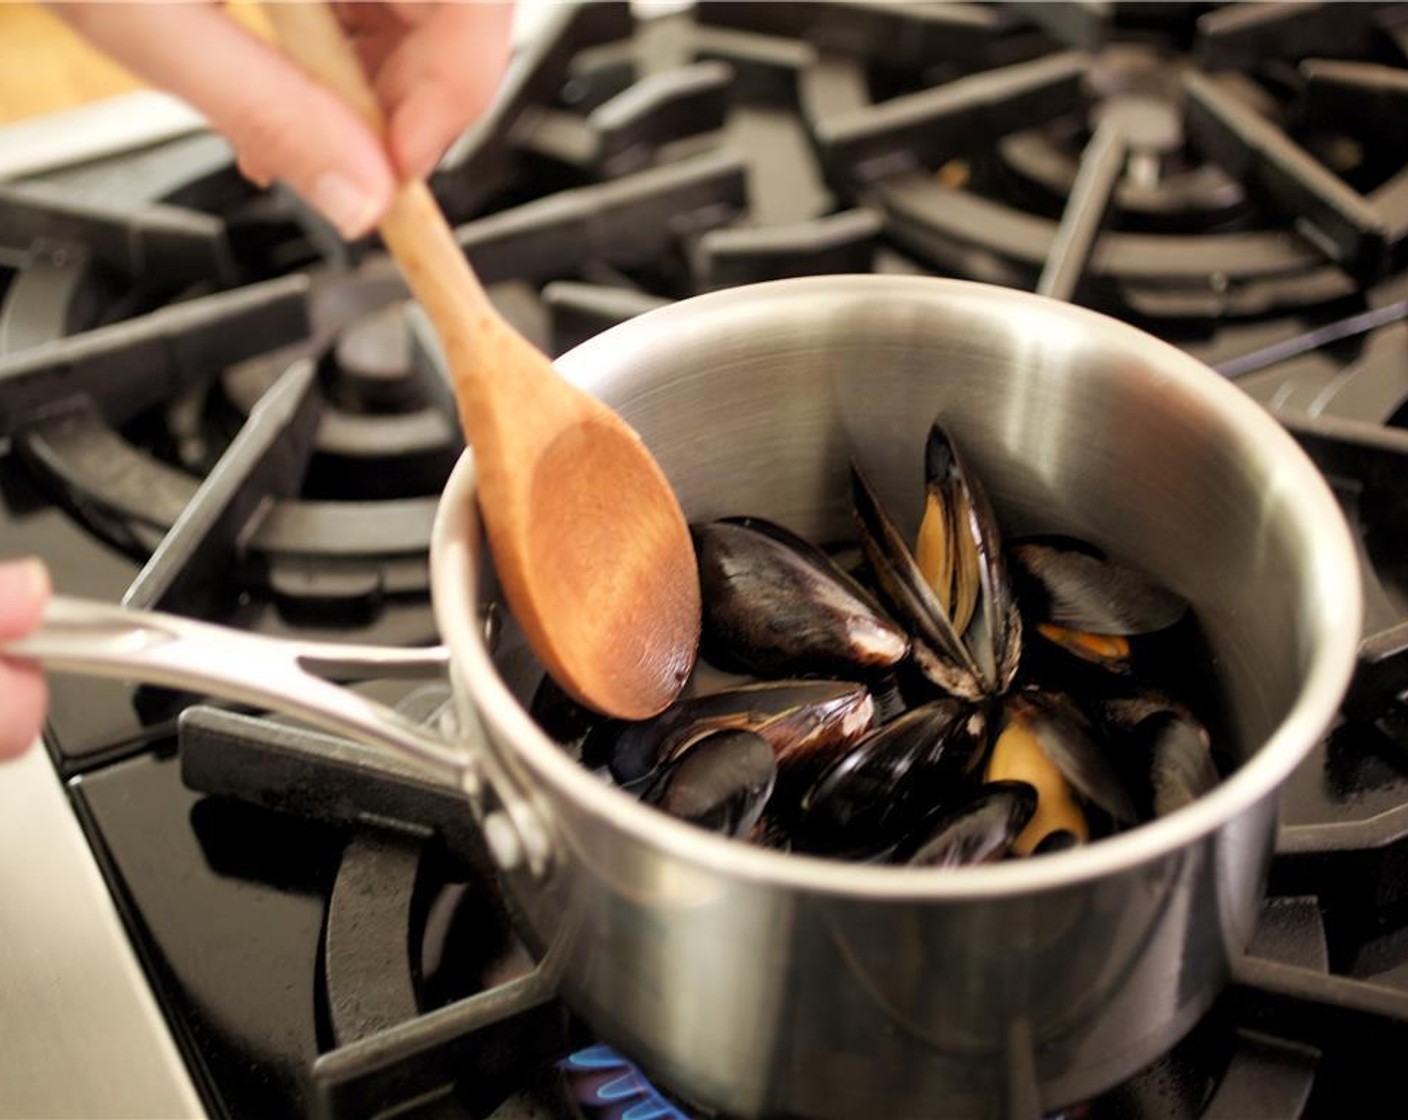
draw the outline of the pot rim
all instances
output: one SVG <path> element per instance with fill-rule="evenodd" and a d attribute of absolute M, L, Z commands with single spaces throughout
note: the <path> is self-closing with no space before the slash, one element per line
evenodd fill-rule
<path fill-rule="evenodd" d="M 516 772 L 528 769 L 544 775 L 553 789 L 530 780 L 534 804 L 551 813 L 550 794 L 558 795 L 688 864 L 763 885 L 813 892 L 898 901 L 949 901 L 999 897 L 1070 887 L 1152 862 L 1204 838 L 1275 792 L 1328 728 L 1346 690 L 1357 656 L 1363 600 L 1358 564 L 1349 529 L 1327 484 L 1290 435 L 1256 402 L 1203 364 L 1158 339 L 1105 315 L 1030 293 L 962 280 L 862 274 L 785 279 L 707 294 L 651 311 L 606 331 L 557 359 L 561 374 L 588 391 L 613 367 L 613 357 L 635 337 L 667 335 L 677 321 L 736 303 L 812 298 L 864 286 L 866 297 L 955 295 L 1009 304 L 1014 312 L 1062 316 L 1076 331 L 1113 331 L 1148 349 L 1161 374 L 1269 449 L 1277 461 L 1276 487 L 1296 494 L 1299 518 L 1308 523 L 1314 551 L 1305 563 L 1312 575 L 1315 601 L 1341 603 L 1347 624 L 1330 628 L 1310 659 L 1299 696 L 1274 731 L 1236 772 L 1191 805 L 1119 835 L 1043 858 L 940 870 L 855 864 L 760 848 L 715 835 L 669 817 L 596 777 L 545 735 L 499 677 L 475 620 L 478 565 L 485 549 L 474 497 L 473 452 L 465 451 L 447 484 L 434 525 L 431 555 L 433 601 L 440 630 L 452 653 L 452 667 L 479 717 L 498 738 L 523 757 L 509 761 Z"/>

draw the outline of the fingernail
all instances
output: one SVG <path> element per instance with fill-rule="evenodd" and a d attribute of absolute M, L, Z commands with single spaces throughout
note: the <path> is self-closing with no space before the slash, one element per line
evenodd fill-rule
<path fill-rule="evenodd" d="M 309 200 L 324 216 L 328 218 L 345 238 L 357 238 L 369 232 L 379 213 L 378 199 L 339 171 L 324 171 L 313 181 Z"/>
<path fill-rule="evenodd" d="M 44 564 L 37 559 L 28 558 L 0 564 L 0 598 L 24 601 L 47 597 L 50 589 L 50 577 Z"/>

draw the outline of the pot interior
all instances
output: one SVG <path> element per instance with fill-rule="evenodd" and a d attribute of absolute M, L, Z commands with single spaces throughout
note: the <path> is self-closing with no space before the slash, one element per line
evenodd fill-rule
<path fill-rule="evenodd" d="M 854 456 L 906 533 L 914 533 L 923 503 L 923 443 L 931 421 L 941 418 L 985 484 L 1007 535 L 1060 531 L 1083 538 L 1147 573 L 1191 601 L 1210 645 L 1229 710 L 1230 752 L 1243 763 L 1281 730 L 1257 783 L 1263 795 L 1290 771 L 1331 718 L 1347 680 L 1359 627 L 1359 578 L 1342 516 L 1317 472 L 1280 427 L 1232 386 L 1175 349 L 1097 314 L 1016 292 L 959 282 L 879 277 L 832 277 L 755 286 L 688 301 L 608 331 L 558 361 L 563 373 L 606 400 L 638 430 L 665 469 L 691 521 L 743 513 L 770 518 L 824 545 L 853 540 L 847 467 Z M 542 675 L 511 634 L 496 656 L 503 679 L 526 705 Z"/>

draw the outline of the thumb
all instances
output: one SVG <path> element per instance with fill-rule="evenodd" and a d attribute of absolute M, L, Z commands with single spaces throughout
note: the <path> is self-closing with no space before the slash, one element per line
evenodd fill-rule
<path fill-rule="evenodd" d="M 0 563 L 0 640 L 18 638 L 30 632 L 40 621 L 50 593 L 50 580 L 46 569 L 38 560 L 28 559 Z"/>
<path fill-rule="evenodd" d="M 383 145 L 349 107 L 336 96 L 303 74 L 293 63 L 214 6 L 183 4 L 62 4 L 52 9 L 84 35 L 138 74 L 188 101 L 234 143 L 242 168 L 258 179 L 282 179 L 351 239 L 369 232 L 391 202 L 396 183 Z"/>

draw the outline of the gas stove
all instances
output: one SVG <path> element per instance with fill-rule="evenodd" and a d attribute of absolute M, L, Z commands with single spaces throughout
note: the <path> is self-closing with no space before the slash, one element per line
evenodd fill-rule
<path fill-rule="evenodd" d="M 495 108 L 450 151 L 431 184 L 496 304 L 530 338 L 554 355 L 631 316 L 701 291 L 799 274 L 869 271 L 966 277 L 1071 299 L 1143 327 L 1232 377 L 1294 433 L 1331 481 L 1360 540 L 1368 603 L 1359 669 L 1339 722 L 1289 783 L 1263 924 L 1222 1000 L 1171 1054 L 1068 1117 L 1286 1118 L 1350 1115 L 1393 1093 L 1408 1031 L 1408 473 L 1408 5 L 715 3 L 646 20 L 618 2 L 552 9 L 518 53 Z M 521 944 L 460 799 L 415 772 L 333 738 L 206 698 L 55 675 L 45 749 L 0 776 L 0 890 L 0 988 L 7 1041 L 0 1051 L 0 1111 L 19 1113 L 300 1116 L 669 1117 L 693 1113 L 571 1017 Z M 0 183 L 0 552 L 43 556 L 62 590 L 275 634 L 327 641 L 433 645 L 426 552 L 436 497 L 462 446 L 429 329 L 375 245 L 345 245 L 292 195 L 249 187 L 220 137 L 182 129 L 176 136 Z M 447 691 L 434 679 L 354 685 L 420 719 L 435 719 Z M 1046 1108 L 1017 1072 L 993 1116 L 1039 1117 Z"/>

